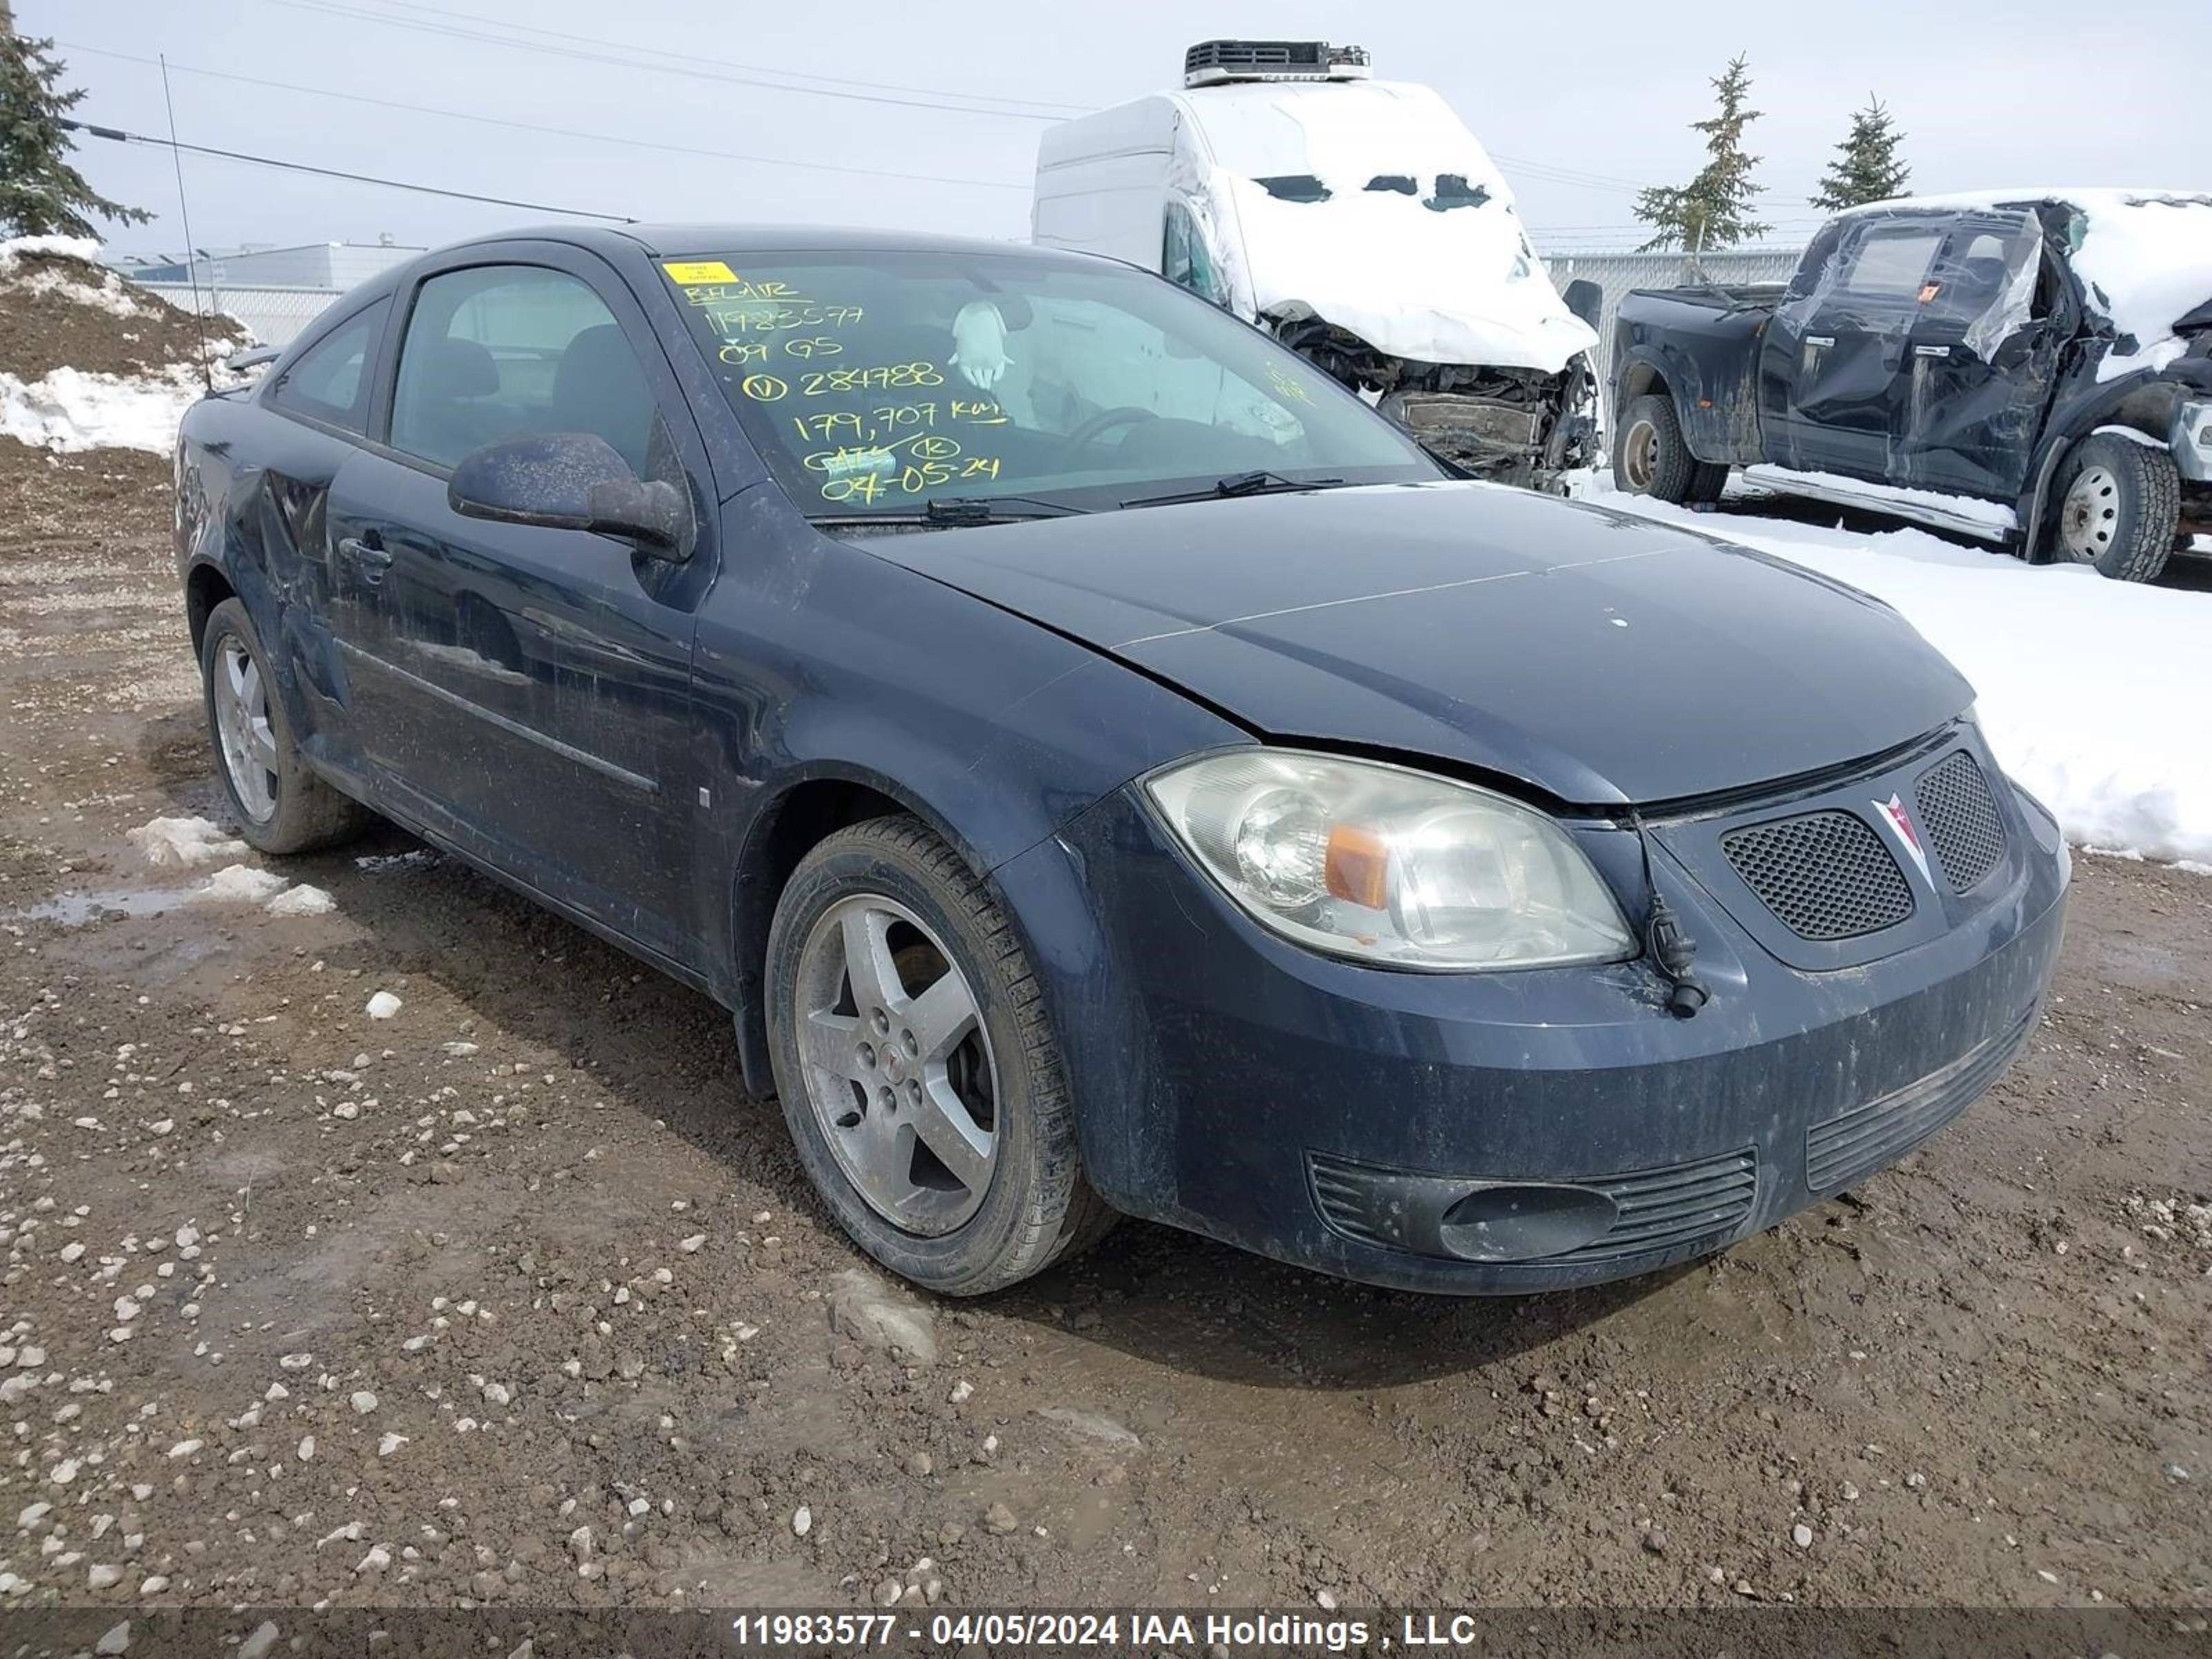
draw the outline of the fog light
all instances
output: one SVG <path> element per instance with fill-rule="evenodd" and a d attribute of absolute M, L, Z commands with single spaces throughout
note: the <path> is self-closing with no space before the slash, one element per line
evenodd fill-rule
<path fill-rule="evenodd" d="M 1453 1255 L 1476 1261 L 1515 1261 L 1552 1256 L 1577 1249 L 1602 1237 L 1614 1225 L 1618 1212 L 1614 1200 L 1606 1193 L 1589 1188 L 1560 1185 L 1510 1184 L 1484 1187 L 1455 1201 L 1444 1212 L 1437 1229 L 1437 1242 Z"/>

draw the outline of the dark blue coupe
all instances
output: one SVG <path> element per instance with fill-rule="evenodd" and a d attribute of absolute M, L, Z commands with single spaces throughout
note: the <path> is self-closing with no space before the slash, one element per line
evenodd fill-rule
<path fill-rule="evenodd" d="M 447 248 L 337 302 L 248 390 L 210 396 L 188 414 L 177 456 L 177 555 L 221 776 L 247 840 L 270 854 L 331 845 L 380 814 L 512 884 L 729 1006 L 750 1090 L 779 1097 L 803 1162 L 838 1221 L 878 1261 L 939 1291 L 976 1294 L 1037 1272 L 1130 1212 L 1362 1281 L 1449 1292 L 1525 1291 L 1594 1282 L 1692 1260 L 1860 1181 L 1930 1135 L 1990 1085 L 2032 1030 L 2060 941 L 2068 865 L 2057 826 L 1990 757 L 1961 678 L 1887 605 L 1758 554 L 1597 508 L 1460 480 L 1302 357 L 1166 281 L 1101 258 L 888 234 L 697 227 L 535 231 Z"/>

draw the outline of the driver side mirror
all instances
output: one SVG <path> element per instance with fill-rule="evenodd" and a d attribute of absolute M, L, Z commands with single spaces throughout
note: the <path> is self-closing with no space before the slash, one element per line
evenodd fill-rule
<path fill-rule="evenodd" d="M 448 505 L 463 516 L 499 522 L 591 532 L 632 541 L 654 557 L 678 562 L 690 556 L 696 526 L 688 491 L 674 482 L 640 480 L 613 447 L 594 434 L 565 433 L 517 438 L 487 445 L 466 454 L 456 467 L 448 486 Z"/>
<path fill-rule="evenodd" d="M 1602 291 L 1598 283 L 1588 278 L 1576 278 L 1568 283 L 1561 297 L 1570 312 L 1595 331 L 1599 331 L 1602 306 Z"/>

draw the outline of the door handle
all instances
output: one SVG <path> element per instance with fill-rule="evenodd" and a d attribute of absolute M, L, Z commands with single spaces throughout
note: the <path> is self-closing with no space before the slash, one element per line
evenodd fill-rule
<path fill-rule="evenodd" d="M 1933 358 L 1948 358 L 1951 354 L 1951 348 L 1948 345 L 1919 344 L 1914 347 L 1915 356 Z"/>
<path fill-rule="evenodd" d="M 1836 343 L 1835 337 L 1808 334 L 1803 337 L 1803 343 L 1808 346 L 1825 348 L 1832 348 Z"/>
<path fill-rule="evenodd" d="M 337 544 L 339 553 L 359 568 L 365 583 L 372 587 L 380 584 L 385 573 L 393 562 L 393 556 L 380 547 L 360 538 L 344 538 Z"/>

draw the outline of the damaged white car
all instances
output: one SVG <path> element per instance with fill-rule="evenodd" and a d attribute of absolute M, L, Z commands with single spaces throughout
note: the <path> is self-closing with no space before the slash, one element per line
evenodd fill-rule
<path fill-rule="evenodd" d="M 1478 477 L 1542 487 L 1595 458 L 1596 285 L 1577 281 L 1562 301 L 1530 242 L 1508 186 L 1484 149 L 1432 88 L 1370 79 L 1365 52 L 1316 42 L 1215 41 L 1189 49 L 1182 90 L 1160 93 L 1049 129 L 1041 142 L 1033 208 L 1033 240 L 1046 246 L 1103 253 L 1155 270 L 1273 333 L 1347 386 L 1367 395 L 1433 453 Z"/>

